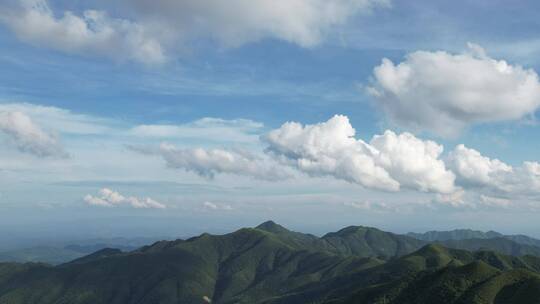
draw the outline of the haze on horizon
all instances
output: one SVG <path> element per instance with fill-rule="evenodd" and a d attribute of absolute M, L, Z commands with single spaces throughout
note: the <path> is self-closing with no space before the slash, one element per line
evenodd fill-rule
<path fill-rule="evenodd" d="M 350 225 L 370 226 L 399 233 L 466 228 L 540 237 L 538 218 L 540 211 L 540 127 L 536 118 L 540 108 L 540 51 L 537 1 L 520 1 L 510 6 L 503 1 L 293 0 L 287 2 L 234 0 L 229 3 L 205 0 L 142 0 L 126 1 L 6 0 L 0 4 L 0 226 L 0 243 L 6 247 L 42 241 L 121 237 L 175 238 L 192 236 L 204 232 L 222 233 L 271 219 L 293 230 L 321 234 Z"/>

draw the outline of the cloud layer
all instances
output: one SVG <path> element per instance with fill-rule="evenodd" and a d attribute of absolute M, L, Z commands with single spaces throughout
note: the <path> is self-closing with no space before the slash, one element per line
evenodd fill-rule
<path fill-rule="evenodd" d="M 84 197 L 84 201 L 88 204 L 94 206 L 109 207 L 113 207 L 122 205 L 126 205 L 134 208 L 143 209 L 147 209 L 151 208 L 156 209 L 165 209 L 167 206 L 150 198 L 125 197 L 119 193 L 107 188 L 102 188 L 97 196 L 93 196 L 89 194 Z"/>
<path fill-rule="evenodd" d="M 134 176 L 141 178 L 201 182 L 197 175 L 209 180 L 221 174 L 248 177 L 239 179 L 234 178 L 218 179 L 211 182 L 217 184 L 223 181 L 238 185 L 249 184 L 249 178 L 272 182 L 289 179 L 291 187 L 311 187 L 315 184 L 330 182 L 328 187 L 344 187 L 344 183 L 333 183 L 329 180 L 310 181 L 306 176 L 327 177 L 348 182 L 365 188 L 394 192 L 402 190 L 403 195 L 417 195 L 435 203 L 459 207 L 484 206 L 491 208 L 508 208 L 516 206 L 533 206 L 540 201 L 540 163 L 530 160 L 514 166 L 459 144 L 448 152 L 437 142 L 420 138 L 406 132 L 398 133 L 388 130 L 367 140 L 356 138 L 356 132 L 346 116 L 337 115 L 324 122 L 308 125 L 290 121 L 256 139 L 263 131 L 262 124 L 247 120 L 224 120 L 213 118 L 200 119 L 191 123 L 175 126 L 174 132 L 148 131 L 140 133 L 142 129 L 125 124 L 72 113 L 61 109 L 24 104 L 1 104 L 0 109 L 0 131 L 3 140 L 21 151 L 42 157 L 63 157 L 66 153 L 54 134 L 59 133 L 66 140 L 73 157 L 52 162 L 48 159 L 30 158 L 20 153 L 14 153 L 9 146 L 3 150 L 6 181 L 16 176 L 23 181 L 42 173 L 43 181 L 63 179 L 86 180 L 107 176 L 113 179 L 133 180 Z M 139 208 L 162 208 L 164 205 L 150 198 L 127 197 L 109 189 L 102 189 L 98 195 L 87 195 L 84 200 L 89 204 L 103 206 L 124 205 Z M 213 139 L 223 134 L 232 141 L 219 142 L 225 148 L 216 148 Z M 126 154 L 124 144 L 142 148 L 139 154 Z M 285 183 L 276 184 L 256 182 L 261 186 L 281 188 Z M 194 173 L 187 174 L 173 170 L 164 170 L 163 161 L 171 168 Z M 191 144 L 184 139 L 197 137 L 201 140 Z M 171 140 L 176 144 L 160 143 L 163 139 Z M 17 171 L 31 170 L 31 176 Z M 212 205 L 206 204 L 205 208 L 212 209 Z M 238 149 L 248 146 L 249 150 Z M 359 191 L 353 187 L 349 191 Z"/>
<path fill-rule="evenodd" d="M 64 150 L 57 137 L 51 134 L 46 132 L 36 124 L 33 121 L 29 116 L 22 112 L 16 111 L 0 111 L 0 132 L 6 134 L 9 138 L 9 142 L 22 152 L 29 153 L 39 157 L 67 157 L 67 154 Z"/>
<path fill-rule="evenodd" d="M 515 120 L 534 113 L 540 106 L 540 83 L 536 72 L 517 65 L 512 65 L 503 60 L 491 59 L 478 45 L 469 44 L 470 51 L 462 54 L 453 54 L 442 51 L 433 52 L 419 51 L 408 54 L 403 62 L 396 64 L 386 58 L 373 71 L 374 83 L 368 90 L 385 114 L 395 123 L 401 126 L 418 130 L 426 130 L 444 136 L 455 136 L 466 126 L 477 123 Z"/>

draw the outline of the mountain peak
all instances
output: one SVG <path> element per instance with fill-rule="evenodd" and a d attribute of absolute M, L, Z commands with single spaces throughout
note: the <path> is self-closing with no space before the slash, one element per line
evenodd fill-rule
<path fill-rule="evenodd" d="M 323 238 L 330 237 L 342 237 L 354 234 L 360 233 L 364 233 L 369 230 L 373 230 L 373 231 L 377 230 L 377 229 L 369 227 L 359 226 L 350 226 L 343 228 L 335 232 L 331 232 L 326 234 Z"/>
<path fill-rule="evenodd" d="M 269 220 L 255 227 L 257 229 L 273 233 L 279 233 L 290 232 L 289 230 L 282 226 L 278 224 L 271 220 Z"/>

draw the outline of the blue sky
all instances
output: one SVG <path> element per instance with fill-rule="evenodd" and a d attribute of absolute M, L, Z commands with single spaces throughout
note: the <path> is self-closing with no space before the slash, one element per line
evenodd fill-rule
<path fill-rule="evenodd" d="M 279 6 L 271 1 L 233 1 L 228 7 L 211 1 L 82 1 L 10 0 L 0 6 L 0 216 L 3 230 L 24 238 L 128 236 L 185 236 L 207 230 L 217 232 L 253 224 L 270 218 L 295 228 L 320 233 L 347 225 L 369 225 L 399 232 L 466 227 L 512 233 L 537 234 L 536 218 L 540 207 L 539 125 L 536 118 L 540 104 L 538 19 L 535 1 L 517 1 L 510 6 L 503 1 L 435 1 L 347 0 L 339 1 L 297 0 Z"/>

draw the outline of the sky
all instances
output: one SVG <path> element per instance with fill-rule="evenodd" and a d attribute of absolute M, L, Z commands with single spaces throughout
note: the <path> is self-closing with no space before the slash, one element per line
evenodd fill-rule
<path fill-rule="evenodd" d="M 539 236 L 540 192 L 540 127 L 536 118 L 540 108 L 540 47 L 537 1 L 452 1 L 347 0 L 233 0 L 225 2 L 206 0 L 123 0 L 117 1 L 7 0 L 0 3 L 0 232 L 0 242 L 101 237 L 185 237 L 206 231 L 219 233 L 271 219 L 296 230 L 320 234 L 350 225 L 373 226 L 398 233 L 467 228 Z"/>

